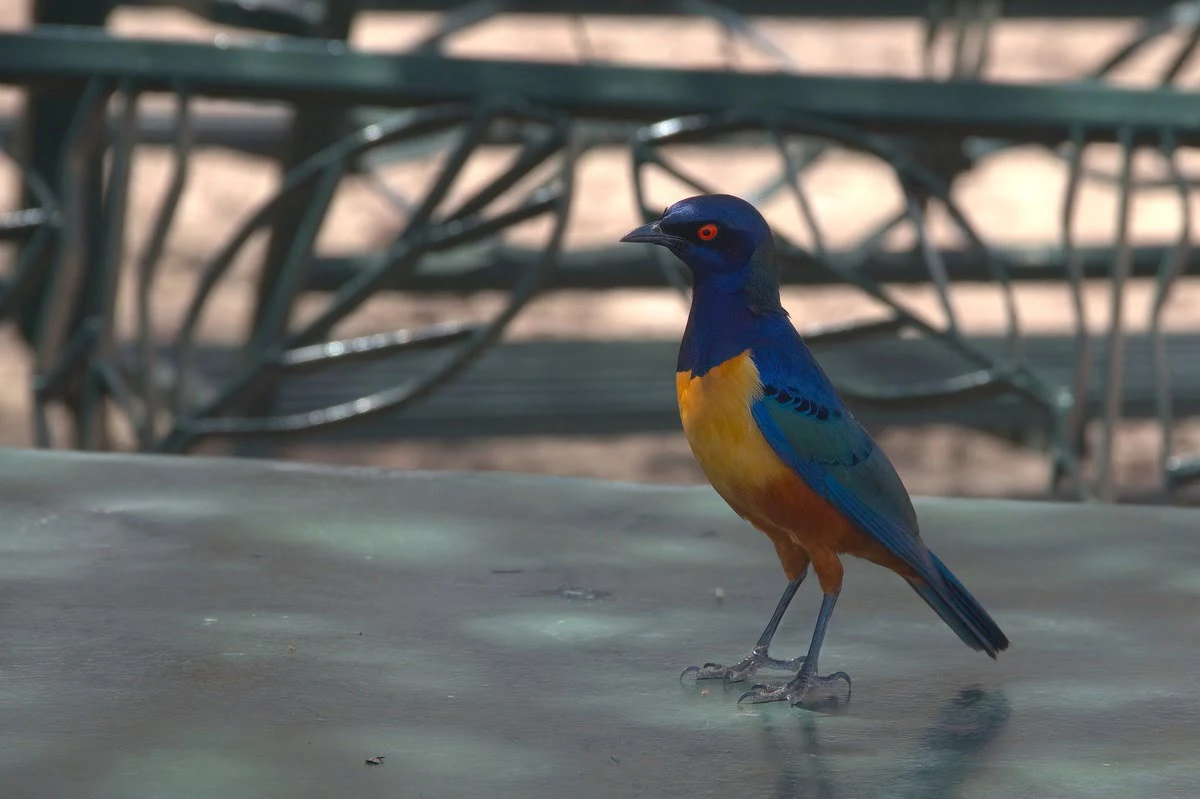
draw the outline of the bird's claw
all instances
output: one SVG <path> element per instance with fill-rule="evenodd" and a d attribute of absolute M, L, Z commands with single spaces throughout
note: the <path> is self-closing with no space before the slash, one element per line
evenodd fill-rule
<path fill-rule="evenodd" d="M 738 698 L 737 705 L 748 699 L 753 704 L 781 701 L 787 701 L 793 706 L 801 705 L 807 697 L 817 689 L 832 688 L 840 679 L 846 683 L 848 699 L 852 689 L 850 676 L 844 672 L 837 672 L 827 676 L 820 676 L 813 674 L 805 674 L 803 670 L 797 677 L 785 685 L 777 687 L 759 683 L 753 686 Z"/>
<path fill-rule="evenodd" d="M 769 668 L 794 672 L 801 668 L 805 660 L 803 656 L 787 661 L 772 658 L 763 653 L 755 651 L 732 667 L 710 662 L 699 667 L 693 665 L 684 669 L 680 676 L 681 683 L 688 674 L 694 674 L 697 681 L 720 679 L 727 685 L 743 681 L 755 675 L 760 668 Z"/>

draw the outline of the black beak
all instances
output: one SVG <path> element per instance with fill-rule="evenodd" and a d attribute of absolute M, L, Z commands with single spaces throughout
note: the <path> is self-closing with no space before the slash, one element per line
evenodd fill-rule
<path fill-rule="evenodd" d="M 663 232 L 660 227 L 660 223 L 656 221 L 634 229 L 621 238 L 619 242 L 650 243 L 671 248 L 681 242 L 679 238 Z"/>

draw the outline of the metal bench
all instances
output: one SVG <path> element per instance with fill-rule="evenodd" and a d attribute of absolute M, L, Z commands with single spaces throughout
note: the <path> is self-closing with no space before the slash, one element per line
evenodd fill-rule
<path fill-rule="evenodd" d="M 903 385 L 856 388 L 857 402 L 911 408 L 934 400 L 972 402 L 1011 394 L 1044 411 L 1058 474 L 1079 480 L 1080 430 L 1096 406 L 1088 401 L 1092 353 L 1079 316 L 1070 381 L 1039 363 L 1013 320 L 1005 353 L 901 307 L 885 294 L 887 281 L 926 279 L 947 297 L 953 277 L 992 280 L 1002 293 L 1022 274 L 1046 277 L 1060 268 L 1077 293 L 1085 275 L 1111 270 L 1117 299 L 1136 263 L 1160 279 L 1160 297 L 1188 265 L 1189 230 L 1175 242 L 1134 252 L 1120 223 L 1109 264 L 1074 247 L 1070 231 L 1073 198 L 1084 170 L 1078 155 L 1089 142 L 1117 142 L 1126 154 L 1118 180 L 1126 201 L 1134 187 L 1129 164 L 1135 148 L 1162 151 L 1184 203 L 1191 183 L 1174 165 L 1176 150 L 1196 144 L 1200 123 L 1189 101 L 1171 88 L 1131 92 L 1093 82 L 1061 86 L 1004 86 L 968 80 L 909 81 L 636 69 L 612 65 L 563 65 L 447 59 L 428 52 L 390 56 L 355 53 L 322 41 L 283 40 L 266 47 L 113 40 L 100 31 L 47 27 L 0 36 L 0 81 L 26 86 L 72 110 L 71 125 L 52 180 L 42 180 L 36 164 L 24 170 L 36 205 L 10 221 L 10 233 L 25 240 L 18 268 L 0 302 L 0 312 L 21 312 L 36 353 L 39 441 L 51 444 L 46 405 L 64 403 L 76 414 L 74 446 L 101 447 L 110 403 L 128 415 L 145 450 L 183 451 L 208 435 L 248 436 L 353 423 L 361 417 L 411 407 L 465 370 L 496 341 L 507 323 L 543 286 L 598 283 L 605 253 L 560 258 L 561 232 L 571 198 L 574 159 L 586 147 L 632 131 L 631 154 L 637 171 L 670 167 L 670 148 L 686 141 L 720 148 L 748 138 L 778 142 L 789 168 L 770 191 L 791 191 L 803 207 L 803 171 L 792 142 L 869 151 L 896 170 L 910 202 L 899 222 L 923 230 L 927 202 L 938 197 L 953 211 L 946 184 L 973 161 L 961 157 L 964 143 L 1016 142 L 1066 148 L 1072 175 L 1064 207 L 1064 249 L 1054 254 L 996 253 L 977 238 L 961 215 L 957 220 L 971 248 L 952 254 L 921 247 L 892 272 L 872 240 L 857 251 L 838 253 L 787 245 L 787 280 L 845 281 L 884 301 L 895 314 L 882 322 L 832 333 L 843 340 L 915 333 L 930 352 L 945 351 L 958 359 L 958 371 Z M 178 97 L 178 112 L 162 139 L 176 153 L 176 174 L 147 250 L 138 257 L 140 296 L 148 302 L 158 256 L 186 182 L 187 158 L 195 144 L 189 110 L 190 97 L 283 100 L 333 116 L 362 107 L 402 109 L 401 114 L 375 120 L 293 165 L 276 197 L 208 265 L 182 334 L 170 352 L 181 366 L 165 392 L 158 384 L 159 352 L 144 325 L 132 361 L 112 334 L 111 311 L 120 274 L 124 193 L 141 123 L 130 98 L 163 91 Z M 448 166 L 386 253 L 315 261 L 312 243 L 337 183 L 373 150 L 434 135 L 459 137 Z M 430 288 L 445 277 L 419 269 L 423 258 L 455 258 L 454 247 L 490 239 L 512 223 L 544 214 L 556 222 L 542 249 L 458 264 L 463 290 L 496 284 L 513 289 L 509 305 L 487 324 L 406 331 L 359 342 L 328 342 L 331 327 L 378 290 Z M 281 220 L 289 225 L 264 265 L 256 322 L 237 369 L 213 372 L 223 378 L 210 396 L 196 394 L 192 331 L 206 298 L 251 233 Z M 283 375 L 292 369 L 438 347 L 439 357 L 381 396 L 347 398 L 296 416 Z M 446 190 L 473 151 L 499 141 L 520 143 L 524 150 L 515 167 L 456 208 L 440 208 Z M 1107 332 L 1105 431 L 1120 417 L 1123 331 L 1117 325 Z M 304 330 L 285 332 L 285 322 L 299 295 L 315 289 L 333 293 L 325 312 Z M 545 163 L 555 163 L 554 177 L 506 211 L 492 210 L 528 174 Z M 1096 490 L 1111 497 L 1111 435 L 1104 436 Z M 1171 396 L 1161 357 L 1149 386 L 1159 413 Z M 110 142 L 104 136 L 107 100 L 115 95 L 127 100 Z M 926 163 L 946 150 L 959 153 L 957 169 Z M 106 181 L 93 168 L 107 150 L 114 162 Z M 629 260 L 613 277 L 640 271 Z"/>

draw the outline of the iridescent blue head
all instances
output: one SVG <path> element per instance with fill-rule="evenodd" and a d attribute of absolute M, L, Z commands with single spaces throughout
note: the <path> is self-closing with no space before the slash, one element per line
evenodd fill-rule
<path fill-rule="evenodd" d="M 690 269 L 697 294 L 718 295 L 742 299 L 751 310 L 768 311 L 779 309 L 778 278 L 775 264 L 773 235 L 767 222 L 752 204 L 735 196 L 720 194 L 694 196 L 680 201 L 666 209 L 660 219 L 631 231 L 620 241 L 652 243 L 667 248 Z"/>

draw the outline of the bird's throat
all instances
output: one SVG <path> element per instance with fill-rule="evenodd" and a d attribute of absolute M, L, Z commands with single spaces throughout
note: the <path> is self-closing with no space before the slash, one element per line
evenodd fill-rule
<path fill-rule="evenodd" d="M 677 371 L 687 372 L 698 378 L 714 368 L 755 345 L 762 334 L 764 318 L 758 309 L 748 305 L 738 291 L 699 280 L 694 288 L 687 324 L 681 341 Z"/>

